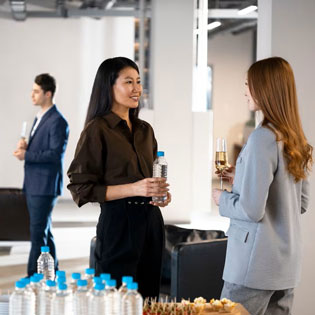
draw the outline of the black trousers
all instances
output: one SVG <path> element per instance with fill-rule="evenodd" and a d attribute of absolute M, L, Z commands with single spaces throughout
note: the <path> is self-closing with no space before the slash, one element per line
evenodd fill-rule
<path fill-rule="evenodd" d="M 122 276 L 133 276 L 135 282 L 138 282 L 139 287 L 139 291 L 144 298 L 149 297 L 159 297 L 162 260 L 162 256 L 164 248 L 164 222 L 159 208 L 148 203 L 152 198 L 138 197 L 134 197 L 111 201 L 101 204 L 101 212 L 97 226 L 97 237 L 95 253 L 96 265 L 96 274 L 105 273 L 110 273 L 113 280 L 116 279 L 118 287 L 120 285 Z"/>

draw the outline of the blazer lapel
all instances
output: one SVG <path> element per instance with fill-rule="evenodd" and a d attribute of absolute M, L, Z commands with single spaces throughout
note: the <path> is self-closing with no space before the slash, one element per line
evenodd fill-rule
<path fill-rule="evenodd" d="M 30 139 L 29 143 L 30 145 L 30 143 L 37 133 L 39 129 L 43 126 L 45 122 L 53 113 L 54 112 L 56 111 L 56 107 L 54 104 L 53 107 L 49 109 L 47 113 L 45 113 L 36 129 L 33 135 Z"/>

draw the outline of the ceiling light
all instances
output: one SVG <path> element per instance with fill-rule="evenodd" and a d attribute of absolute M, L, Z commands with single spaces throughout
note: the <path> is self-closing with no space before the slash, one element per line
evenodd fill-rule
<path fill-rule="evenodd" d="M 207 25 L 207 29 L 210 30 L 212 30 L 220 26 L 221 26 L 222 23 L 218 21 L 214 21 L 216 22 L 213 22 Z"/>
<path fill-rule="evenodd" d="M 246 15 L 252 12 L 257 10 L 257 6 L 253 5 L 249 6 L 245 8 L 238 11 L 238 15 Z"/>

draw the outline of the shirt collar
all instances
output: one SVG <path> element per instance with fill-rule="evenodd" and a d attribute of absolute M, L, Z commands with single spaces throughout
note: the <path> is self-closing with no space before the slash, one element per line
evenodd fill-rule
<path fill-rule="evenodd" d="M 116 127 L 122 120 L 119 116 L 112 112 L 109 112 L 109 113 L 104 116 L 103 116 L 105 120 L 109 123 L 109 125 L 112 129 Z"/>
<path fill-rule="evenodd" d="M 54 107 L 54 105 L 53 105 L 51 106 L 48 108 L 47 108 L 44 110 L 41 109 L 37 114 L 36 116 L 39 121 L 50 109 Z"/>
<path fill-rule="evenodd" d="M 121 121 L 125 121 L 113 112 L 112 111 L 110 112 L 104 116 L 103 117 L 108 123 L 109 125 L 112 129 L 116 127 Z M 139 125 L 141 125 L 141 120 L 137 119 L 132 119 L 132 123 L 134 126 Z"/>

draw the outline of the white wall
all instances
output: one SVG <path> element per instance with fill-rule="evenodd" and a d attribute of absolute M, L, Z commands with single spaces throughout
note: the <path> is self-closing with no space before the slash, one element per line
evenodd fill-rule
<path fill-rule="evenodd" d="M 244 95 L 244 82 L 246 77 L 246 73 L 253 60 L 253 31 L 248 31 L 235 36 L 230 33 L 225 33 L 219 34 L 214 37 L 209 39 L 208 46 L 208 64 L 213 67 L 213 134 L 214 144 L 215 146 L 217 137 L 224 137 L 227 139 L 229 159 L 232 163 L 233 143 L 242 144 L 243 138 L 243 130 L 245 122 L 250 118 L 250 113 Z"/>
<path fill-rule="evenodd" d="M 65 158 L 64 169 L 66 171 L 73 157 L 76 144 L 83 126 L 92 85 L 99 64 L 106 58 L 122 55 L 130 58 L 134 58 L 134 19 L 130 17 L 117 17 L 98 20 L 88 18 L 74 19 L 30 19 L 25 22 L 16 22 L 12 20 L 0 20 L 0 36 L 1 40 L 0 59 L 0 144 L 0 187 L 21 187 L 23 180 L 23 163 L 19 161 L 12 155 L 19 137 L 23 120 L 27 120 L 30 127 L 38 109 L 34 107 L 30 101 L 30 93 L 35 76 L 40 73 L 48 72 L 56 78 L 58 85 L 55 101 L 57 106 L 67 119 L 70 127 L 70 136 Z M 64 188 L 64 197 L 71 198 L 68 190 Z M 67 177 L 65 177 L 65 186 L 68 182 Z"/>
<path fill-rule="evenodd" d="M 292 0 L 261 0 L 259 3 L 259 15 L 263 16 L 260 27 L 268 27 L 271 23 L 271 37 L 265 36 L 259 33 L 258 41 L 267 45 L 258 45 L 258 55 L 261 58 L 272 56 L 280 56 L 288 60 L 292 66 L 295 74 L 300 111 L 305 133 L 311 145 L 315 146 L 315 136 L 314 119 L 315 115 L 314 96 L 314 84 L 315 62 L 314 56 L 315 46 L 314 34 L 315 22 L 314 18 L 315 12 L 315 2 L 312 0 L 302 0 L 298 1 Z M 314 309 L 312 305 L 314 298 L 315 268 L 314 269 L 315 254 L 314 247 L 315 197 L 315 175 L 313 171 L 310 177 L 311 190 L 311 194 L 309 210 L 303 217 L 303 221 L 304 255 L 302 266 L 302 280 L 296 291 L 293 314 L 302 315 L 314 315 Z M 270 47 L 270 55 L 267 49 L 264 52 L 264 47 Z"/>
<path fill-rule="evenodd" d="M 29 96 L 34 77 L 41 72 L 49 72 L 57 78 L 58 88 L 55 100 L 58 107 L 68 120 L 70 127 L 70 138 L 65 157 L 65 171 L 72 160 L 76 144 L 83 126 L 91 89 L 96 71 L 101 61 L 108 57 L 122 55 L 133 58 L 134 50 L 134 18 L 104 18 L 100 20 L 82 18 L 78 19 L 30 19 L 25 22 L 16 22 L 12 20 L 0 20 L 0 38 L 2 38 L 0 54 L 0 79 L 3 83 L 0 87 L 0 127 L 0 143 L 4 143 L 0 149 L 0 187 L 21 187 L 23 179 L 23 163 L 15 159 L 12 154 L 19 136 L 22 122 L 26 120 L 31 124 L 37 110 L 31 104 Z M 163 212 L 164 218 L 169 221 L 189 221 L 193 212 L 203 211 L 210 212 L 211 204 L 211 167 L 213 163 L 212 150 L 212 135 L 213 119 L 212 112 L 202 113 L 192 113 L 192 106 L 194 0 L 178 0 L 170 2 L 166 0 L 154 0 L 152 12 L 151 73 L 154 110 L 142 110 L 140 117 L 150 122 L 155 130 L 160 149 L 166 151 L 166 158 L 169 163 L 169 180 L 174 201 Z M 228 36 L 209 41 L 210 50 L 209 59 L 214 66 L 214 104 L 222 105 L 218 98 L 226 95 L 227 83 L 233 87 L 233 92 L 222 102 L 229 108 L 229 114 L 234 120 L 240 98 L 243 102 L 243 75 L 249 63 L 248 59 L 251 52 L 250 44 L 251 36 L 243 34 L 232 39 Z M 68 190 L 64 189 L 64 198 L 71 198 Z M 223 50 L 228 50 L 229 54 L 221 58 Z M 65 175 L 65 186 L 69 181 Z M 217 131 L 222 136 L 226 132 Z M 227 67 L 225 57 L 229 60 Z M 232 125 L 231 120 L 226 125 Z M 215 121 L 222 119 L 218 116 Z"/>

